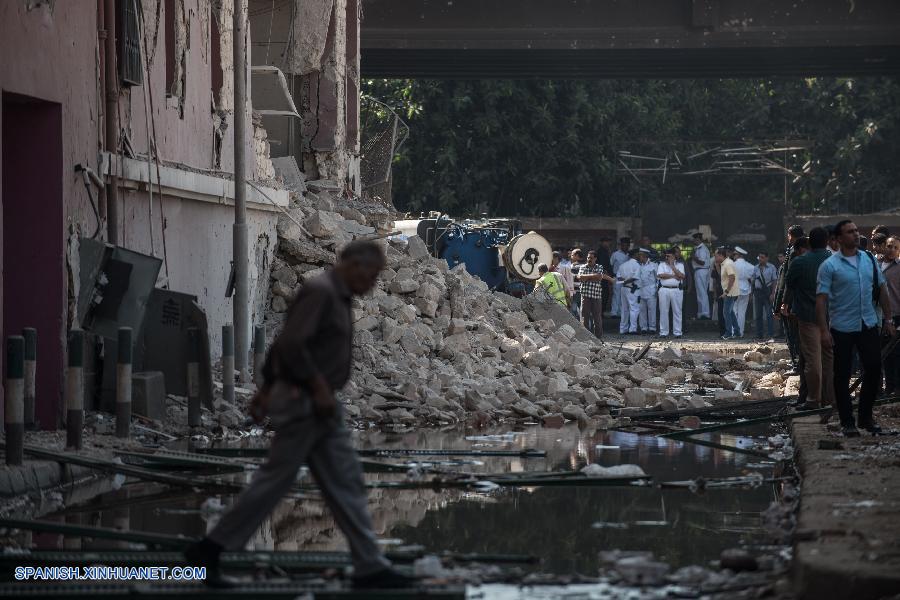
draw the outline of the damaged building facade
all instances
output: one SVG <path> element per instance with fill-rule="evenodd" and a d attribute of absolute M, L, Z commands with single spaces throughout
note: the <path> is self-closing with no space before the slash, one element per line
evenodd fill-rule
<path fill-rule="evenodd" d="M 234 215 L 234 84 L 232 43 L 234 0 L 16 0 L 0 3 L 0 68 L 2 155 L 0 203 L 2 224 L 2 337 L 33 327 L 38 329 L 36 418 L 45 429 L 62 425 L 67 332 L 82 325 L 82 247 L 89 239 L 159 259 L 157 286 L 192 295 L 207 317 L 211 358 L 219 356 L 221 326 L 232 323 L 232 297 L 228 297 Z M 248 100 L 242 108 L 250 124 L 246 141 L 247 209 L 251 323 L 260 323 L 270 303 L 270 275 L 278 242 L 278 220 L 289 206 L 301 202 L 305 181 L 325 180 L 336 197 L 358 193 L 358 6 L 355 0 L 247 0 Z M 294 185 L 285 187 L 283 174 L 287 171 Z"/>

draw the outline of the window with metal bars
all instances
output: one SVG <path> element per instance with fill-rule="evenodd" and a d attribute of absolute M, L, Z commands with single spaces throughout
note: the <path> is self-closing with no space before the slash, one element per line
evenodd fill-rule
<path fill-rule="evenodd" d="M 143 73 L 141 57 L 139 11 L 141 7 L 140 0 L 118 0 L 117 5 L 119 10 L 117 27 L 118 39 L 118 64 L 121 83 L 125 86 L 135 86 L 143 84 Z"/>

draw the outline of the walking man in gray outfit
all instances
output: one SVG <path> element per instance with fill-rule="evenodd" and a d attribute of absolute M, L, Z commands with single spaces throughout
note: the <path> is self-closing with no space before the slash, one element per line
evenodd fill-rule
<path fill-rule="evenodd" d="M 304 285 L 290 307 L 285 325 L 269 351 L 263 371 L 264 385 L 254 398 L 251 411 L 257 420 L 267 413 L 275 431 L 267 461 L 217 525 L 205 538 L 188 549 L 185 555 L 189 563 L 207 567 L 207 585 L 230 588 L 235 582 L 221 574 L 219 556 L 223 550 L 240 550 L 293 485 L 299 468 L 306 463 L 320 487 L 324 498 L 349 543 L 354 569 L 353 587 L 368 588 L 408 587 L 414 580 L 395 571 L 377 546 L 367 506 L 361 466 L 342 421 L 342 411 L 333 394 L 346 384 L 351 372 L 352 331 L 351 296 L 365 294 L 373 288 L 385 261 L 380 248 L 372 242 L 353 242 L 344 249 L 334 269 Z"/>

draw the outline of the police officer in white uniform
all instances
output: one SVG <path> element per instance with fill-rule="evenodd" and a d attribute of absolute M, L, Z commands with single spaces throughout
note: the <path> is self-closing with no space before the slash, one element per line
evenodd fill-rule
<path fill-rule="evenodd" d="M 684 264 L 676 260 L 674 247 L 665 251 L 664 261 L 660 263 L 657 269 L 657 277 L 659 281 L 659 289 L 658 293 L 660 314 L 659 323 L 659 329 L 660 337 L 665 338 L 670 334 L 670 325 L 669 312 L 671 307 L 672 317 L 672 323 L 671 332 L 676 339 L 682 337 L 682 310 L 684 293 L 685 269 Z"/>
<path fill-rule="evenodd" d="M 696 291 L 698 305 L 697 314 L 697 319 L 707 319 L 711 318 L 709 297 L 709 285 L 711 261 L 710 251 L 703 242 L 703 233 L 697 232 L 693 236 L 695 248 L 691 256 L 691 264 L 694 271 L 694 280 Z"/>
<path fill-rule="evenodd" d="M 736 245 L 734 254 L 735 268 L 737 275 L 739 290 L 739 295 L 734 305 L 734 309 L 740 334 L 743 338 L 746 315 L 752 290 L 751 280 L 753 275 L 754 266 L 745 259 L 748 251 Z"/>
<path fill-rule="evenodd" d="M 640 265 L 635 258 L 639 249 L 634 249 L 629 252 L 629 259 L 620 266 L 617 272 L 617 281 L 621 288 L 620 297 L 620 334 L 637 334 L 638 330 L 640 277 Z"/>
<path fill-rule="evenodd" d="M 629 237 L 622 237 L 619 241 L 619 249 L 612 253 L 610 260 L 611 271 L 613 275 L 617 274 L 620 266 L 627 261 L 629 257 L 628 253 L 631 241 Z M 613 315 L 620 315 L 621 290 L 623 289 L 618 281 L 613 285 L 611 311 Z"/>
<path fill-rule="evenodd" d="M 638 323 L 641 333 L 656 333 L 657 287 L 657 263 L 651 260 L 651 250 L 643 247 L 639 249 L 638 259 L 640 264 L 640 291 L 639 318 Z"/>

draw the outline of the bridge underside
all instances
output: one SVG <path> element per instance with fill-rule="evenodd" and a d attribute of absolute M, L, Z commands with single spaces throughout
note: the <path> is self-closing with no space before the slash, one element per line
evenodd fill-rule
<path fill-rule="evenodd" d="M 362 49 L 361 68 L 364 77 L 379 78 L 420 78 L 475 79 L 498 78 L 522 79 L 535 78 L 701 78 L 784 76 L 833 76 L 900 75 L 900 47 L 861 47 L 857 48 L 778 48 L 627 50 L 502 50 Z"/>
<path fill-rule="evenodd" d="M 514 0 L 364 0 L 361 36 L 361 73 L 367 77 L 464 78 L 507 78 L 726 77 L 900 74 L 900 3 L 888 0 L 758 0 Z"/>

